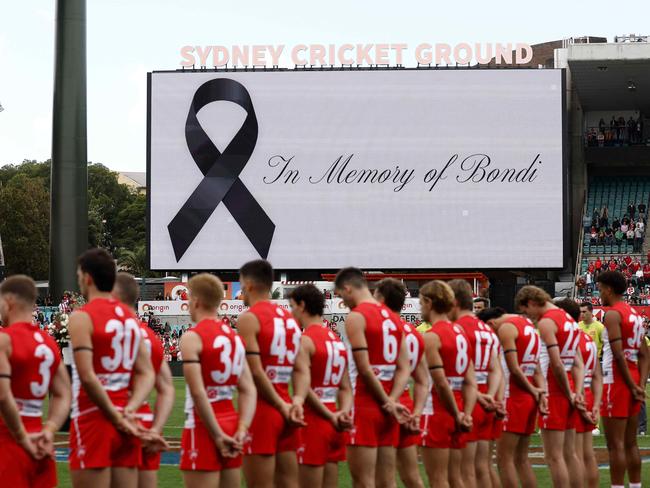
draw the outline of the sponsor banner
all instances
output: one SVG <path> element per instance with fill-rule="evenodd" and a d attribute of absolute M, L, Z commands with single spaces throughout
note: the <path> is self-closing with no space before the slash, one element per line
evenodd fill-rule
<path fill-rule="evenodd" d="M 187 301 L 175 300 L 167 301 L 142 301 L 138 302 L 138 312 L 140 315 L 151 313 L 157 316 L 166 316 L 189 315 L 189 305 Z M 248 307 L 244 304 L 243 300 L 223 300 L 220 305 L 219 310 L 220 315 L 236 316 L 248 310 Z M 335 317 L 343 317 L 349 313 L 349 310 L 340 298 L 331 299 L 325 300 L 325 308 L 324 315 Z M 412 317 L 419 318 L 420 308 L 418 299 L 412 298 L 407 298 L 400 315 L 410 317 L 406 320 L 410 322 L 417 320 Z M 273 300 L 271 301 L 283 309 L 290 310 L 290 301 L 286 300 Z"/>
<path fill-rule="evenodd" d="M 142 301 L 138 302 L 138 314 L 141 315 L 152 313 L 157 316 L 174 316 L 189 315 L 189 304 L 187 301 L 177 300 L 166 300 L 162 301 Z"/>
<path fill-rule="evenodd" d="M 166 299 L 168 298 L 173 300 L 176 296 L 184 294 L 187 295 L 188 291 L 186 282 L 166 282 L 164 285 L 164 296 Z"/>
<path fill-rule="evenodd" d="M 188 293 L 187 282 L 166 282 L 164 285 L 164 295 L 165 299 L 174 299 L 179 294 L 186 297 Z M 239 282 L 223 282 L 225 294 L 225 299 L 237 299 L 241 288 Z"/>
<path fill-rule="evenodd" d="M 219 309 L 219 315 L 237 316 L 247 311 L 249 307 L 244 304 L 243 300 L 225 300 L 221 302 Z M 289 300 L 272 300 L 272 302 L 281 308 L 286 310 L 290 310 L 290 305 Z"/>

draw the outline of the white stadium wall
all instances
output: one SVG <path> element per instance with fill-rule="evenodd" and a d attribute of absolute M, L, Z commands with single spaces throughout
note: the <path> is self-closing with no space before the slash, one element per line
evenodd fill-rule
<path fill-rule="evenodd" d="M 265 257 L 278 269 L 334 269 L 351 264 L 368 269 L 562 268 L 564 251 L 564 215 L 563 96 L 564 74 L 563 70 L 401 70 L 362 71 L 156 72 L 149 74 L 148 154 L 150 267 L 159 270 L 234 270 L 247 260 Z"/>

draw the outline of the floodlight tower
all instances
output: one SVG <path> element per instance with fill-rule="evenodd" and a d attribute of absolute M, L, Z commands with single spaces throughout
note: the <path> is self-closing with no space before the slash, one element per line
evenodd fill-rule
<path fill-rule="evenodd" d="M 76 257 L 88 247 L 87 151 L 86 92 L 86 0 L 56 0 L 55 64 L 54 81 L 51 183 L 50 234 L 50 261 L 49 272 L 50 294 L 54 300 L 58 300 L 65 290 L 77 290 L 76 273 Z"/>

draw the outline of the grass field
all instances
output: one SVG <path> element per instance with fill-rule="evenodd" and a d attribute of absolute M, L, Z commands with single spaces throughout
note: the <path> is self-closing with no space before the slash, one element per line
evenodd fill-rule
<path fill-rule="evenodd" d="M 185 395 L 185 385 L 183 379 L 175 377 L 174 381 L 176 390 L 176 402 L 173 410 L 164 432 L 166 436 L 180 438 L 184 420 L 183 408 Z M 183 486 L 181 474 L 177 466 L 161 466 L 159 473 L 159 487 L 168 488 Z M 59 485 L 63 487 L 71 486 L 68 467 L 68 463 L 57 463 L 59 478 Z M 339 487 L 351 487 L 351 481 L 347 465 L 342 462 L 339 473 Z M 535 470 L 540 487 L 552 486 L 548 470 L 542 467 Z M 643 465 L 643 486 L 650 486 L 650 459 Z M 600 468 L 600 487 L 609 487 L 609 470 L 605 468 Z M 650 436 L 639 437 L 639 446 L 650 449 Z M 605 446 L 604 435 L 594 436 L 594 445 L 599 446 Z M 531 446 L 541 446 L 541 440 L 539 435 L 532 435 Z M 423 479 L 427 479 L 421 466 Z M 398 486 L 404 486 L 398 482 Z M 537 461 L 541 464 L 542 460 Z"/>

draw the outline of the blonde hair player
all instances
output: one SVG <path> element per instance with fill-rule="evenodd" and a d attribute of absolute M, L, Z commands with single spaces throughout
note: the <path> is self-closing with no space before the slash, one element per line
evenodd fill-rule
<path fill-rule="evenodd" d="M 436 487 L 463 487 L 463 478 L 461 472 L 461 451 L 466 445 L 467 432 L 471 431 L 473 426 L 472 413 L 476 404 L 477 392 L 473 360 L 470 355 L 469 341 L 461 326 L 451 322 L 449 316 L 455 304 L 454 294 L 449 285 L 441 281 L 432 281 L 421 286 L 419 298 L 423 318 L 431 323 L 431 329 L 424 334 L 426 360 L 434 386 L 429 402 L 422 420 L 422 455 L 430 485 Z"/>
<path fill-rule="evenodd" d="M 180 466 L 186 488 L 212 487 L 238 487 L 240 483 L 240 471 L 244 441 L 255 410 L 256 392 L 246 360 L 243 340 L 226 324 L 218 318 L 217 311 L 224 294 L 223 286 L 220 280 L 213 275 L 202 273 L 191 278 L 188 283 L 190 316 L 197 325 L 182 336 L 181 349 L 183 360 L 183 371 L 187 386 L 185 409 L 186 420 L 181 443 L 182 450 Z M 234 409 L 233 398 L 236 390 L 238 411 Z"/>

